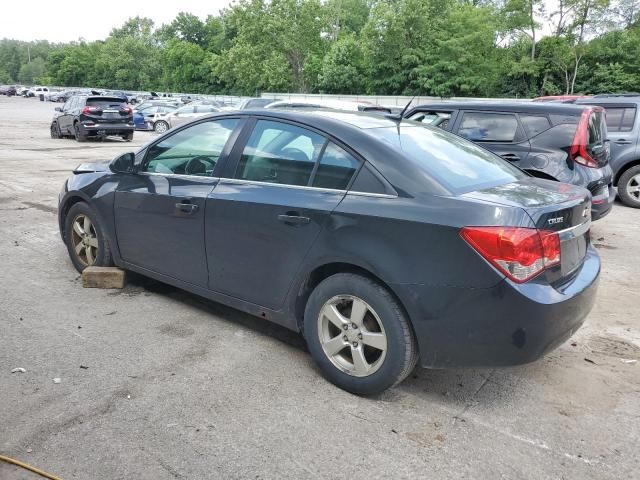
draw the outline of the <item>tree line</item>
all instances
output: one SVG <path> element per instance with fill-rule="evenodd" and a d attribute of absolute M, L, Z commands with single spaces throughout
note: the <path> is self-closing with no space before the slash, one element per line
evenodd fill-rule
<path fill-rule="evenodd" d="M 151 19 L 137 17 L 112 30 L 106 40 L 57 43 L 0 39 L 0 83 L 47 84 L 65 86 L 87 86 L 128 90 L 256 95 L 263 91 L 358 94 L 506 97 L 525 97 L 559 94 L 640 91 L 640 0 L 557 0 L 552 3 L 542 0 L 239 0 L 218 14 L 203 20 L 189 13 L 180 13 L 171 23 L 156 26 Z"/>

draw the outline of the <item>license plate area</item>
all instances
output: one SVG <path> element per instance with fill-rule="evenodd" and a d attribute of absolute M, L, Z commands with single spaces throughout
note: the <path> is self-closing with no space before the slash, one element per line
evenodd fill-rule
<path fill-rule="evenodd" d="M 568 275 L 581 265 L 586 254 L 588 244 L 587 233 L 574 237 L 561 240 L 561 272 L 562 276 Z"/>

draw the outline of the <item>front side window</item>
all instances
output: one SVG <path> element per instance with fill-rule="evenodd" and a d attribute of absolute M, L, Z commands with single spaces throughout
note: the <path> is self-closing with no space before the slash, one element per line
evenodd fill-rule
<path fill-rule="evenodd" d="M 258 120 L 245 147 L 234 176 L 238 179 L 292 185 L 306 186 L 309 182 L 316 161 L 325 141 L 324 137 L 306 129 L 285 123 L 265 120 Z"/>
<path fill-rule="evenodd" d="M 459 135 L 472 141 L 501 142 L 512 142 L 516 139 L 518 128 L 518 123 L 515 115 L 511 114 L 476 112 L 465 112 L 459 129 Z"/>
<path fill-rule="evenodd" d="M 223 150 L 231 134 L 238 123 L 238 119 L 222 119 L 222 120 L 200 123 L 179 131 L 151 147 L 148 153 L 143 171 L 154 173 L 205 176 L 211 176 Z"/>

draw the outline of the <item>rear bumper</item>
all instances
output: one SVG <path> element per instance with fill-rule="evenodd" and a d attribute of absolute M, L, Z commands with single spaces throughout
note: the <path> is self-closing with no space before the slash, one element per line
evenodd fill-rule
<path fill-rule="evenodd" d="M 609 185 L 600 186 L 592 192 L 592 221 L 598 220 L 606 216 L 612 210 L 616 195 L 616 191 L 614 188 L 612 183 L 608 184 Z"/>
<path fill-rule="evenodd" d="M 556 288 L 544 283 L 542 278 L 519 285 L 506 280 L 489 289 L 478 289 L 451 287 L 437 287 L 426 285 L 392 285 L 410 314 L 420 350 L 421 366 L 430 368 L 511 366 L 535 361 L 564 342 L 581 326 L 594 304 L 600 269 L 600 260 L 596 251 L 591 246 L 587 251 L 584 263 L 567 284 Z"/>
<path fill-rule="evenodd" d="M 86 124 L 83 122 L 80 123 L 80 130 L 81 134 L 90 136 L 123 135 L 134 132 L 134 125 L 127 123 L 98 123 Z"/>

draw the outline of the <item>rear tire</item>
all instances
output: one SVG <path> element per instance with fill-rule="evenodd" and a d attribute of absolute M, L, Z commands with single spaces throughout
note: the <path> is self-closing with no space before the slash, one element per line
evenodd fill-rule
<path fill-rule="evenodd" d="M 64 235 L 67 248 L 71 261 L 78 272 L 82 272 L 88 266 L 114 266 L 110 248 L 102 227 L 93 208 L 85 202 L 78 202 L 70 208 L 65 218 L 65 228 Z"/>
<path fill-rule="evenodd" d="M 81 134 L 78 121 L 74 124 L 74 137 L 77 142 L 85 142 L 87 138 L 86 136 Z"/>
<path fill-rule="evenodd" d="M 630 168 L 623 173 L 619 179 L 618 184 L 618 194 L 625 205 L 635 208 L 640 208 L 640 165 L 637 165 Z"/>
<path fill-rule="evenodd" d="M 365 395 L 379 394 L 404 380 L 415 367 L 418 357 L 418 349 L 414 335 L 402 307 L 388 290 L 373 280 L 357 274 L 340 273 L 331 276 L 321 282 L 312 292 L 307 303 L 304 316 L 304 334 L 310 353 L 326 378 L 339 387 L 354 394 Z"/>
<path fill-rule="evenodd" d="M 129 142 L 133 140 L 133 133 L 128 133 L 130 134 L 122 135 L 122 139 Z"/>
<path fill-rule="evenodd" d="M 166 132 L 169 128 L 169 126 L 167 122 L 162 120 L 159 120 L 155 122 L 154 127 L 154 131 L 157 133 L 162 134 Z"/>
<path fill-rule="evenodd" d="M 50 130 L 50 134 L 52 139 L 59 139 L 63 138 L 58 125 L 56 121 L 51 124 Z"/>

